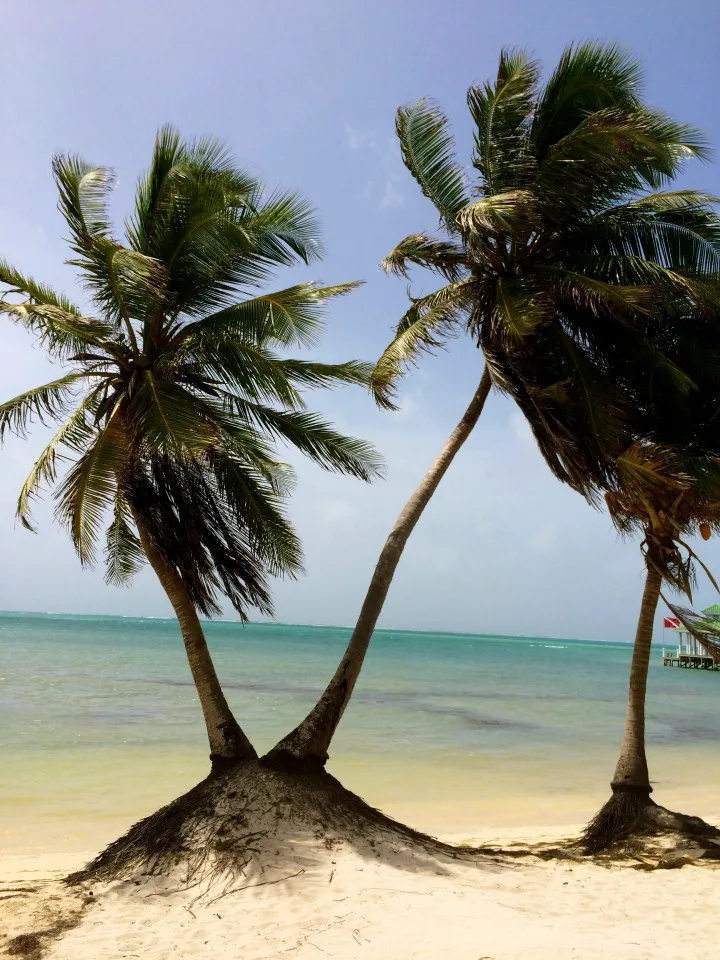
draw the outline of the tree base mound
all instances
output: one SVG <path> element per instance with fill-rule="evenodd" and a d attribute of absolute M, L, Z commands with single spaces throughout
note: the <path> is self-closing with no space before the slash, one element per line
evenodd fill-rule
<path fill-rule="evenodd" d="M 672 811 L 655 803 L 647 794 L 626 790 L 618 790 L 613 794 L 588 825 L 579 842 L 584 853 L 614 858 L 623 857 L 642 860 L 650 858 L 662 867 L 679 866 L 699 860 L 720 860 L 720 830 L 700 818 Z"/>
<path fill-rule="evenodd" d="M 260 761 L 249 761 L 210 775 L 187 793 L 133 826 L 126 834 L 111 844 L 82 870 L 66 878 L 71 883 L 126 881 L 133 885 L 153 878 L 168 890 L 195 887 L 215 892 L 272 883 L 327 868 L 340 847 L 348 847 L 365 858 L 382 859 L 400 869 L 439 871 L 437 867 L 456 859 L 478 860 L 478 851 L 450 846 L 392 820 L 364 802 L 325 771 L 302 772 L 273 769 Z"/>

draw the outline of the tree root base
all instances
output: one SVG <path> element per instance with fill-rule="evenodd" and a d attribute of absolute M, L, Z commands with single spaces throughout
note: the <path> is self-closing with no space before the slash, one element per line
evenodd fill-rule
<path fill-rule="evenodd" d="M 679 866 L 698 860 L 720 860 L 720 830 L 699 818 L 671 811 L 657 804 L 644 791 L 616 790 L 589 823 L 579 842 L 584 853 L 615 858 L 622 857 L 644 860 L 648 856 L 660 867 Z"/>
<path fill-rule="evenodd" d="M 345 846 L 364 857 L 383 860 L 400 869 L 433 869 L 457 859 L 478 860 L 479 852 L 450 846 L 398 823 L 374 809 L 324 771 L 300 773 L 270 768 L 261 761 L 250 761 L 211 775 L 189 792 L 137 824 L 81 870 L 67 878 L 69 883 L 125 881 L 135 885 L 152 877 L 168 890 L 196 886 L 202 891 L 260 885 L 328 868 L 338 848 Z"/>

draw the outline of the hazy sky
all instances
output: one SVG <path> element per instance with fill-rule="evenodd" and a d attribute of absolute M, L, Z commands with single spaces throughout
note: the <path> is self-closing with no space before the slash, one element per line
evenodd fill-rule
<path fill-rule="evenodd" d="M 620 41 L 645 63 L 648 97 L 653 104 L 705 128 L 714 144 L 720 143 L 718 111 L 720 10 L 717 0 L 657 0 L 649 6 L 620 0 L 516 0 L 512 5 L 479 0 L 298 0 L 98 3 L 81 0 L 5 4 L 3 30 L 0 183 L 0 256 L 77 298 L 49 168 L 54 150 L 75 151 L 93 163 L 112 165 L 119 175 L 116 209 L 119 222 L 127 211 L 135 177 L 148 164 L 155 129 L 170 120 L 187 135 L 210 133 L 226 138 L 241 163 L 274 184 L 302 190 L 319 210 L 329 254 L 323 264 L 277 277 L 278 288 L 300 277 L 332 282 L 363 278 L 367 285 L 333 307 L 320 353 L 325 359 L 377 358 L 405 305 L 405 284 L 382 275 L 376 264 L 404 234 L 435 227 L 436 219 L 400 162 L 392 133 L 396 106 L 427 94 L 438 98 L 450 116 L 464 157 L 469 155 L 470 127 L 464 100 L 467 85 L 493 76 L 501 46 L 526 46 L 550 67 L 568 41 L 592 38 Z M 643 584 L 638 545 L 619 543 L 607 519 L 552 479 L 512 403 L 493 394 L 478 428 L 451 469 L 409 544 L 381 621 L 384 626 L 619 639 L 631 639 Z M 388 459 L 388 479 L 369 487 L 301 464 L 291 513 L 306 546 L 306 577 L 276 586 L 277 619 L 287 622 L 350 624 L 354 621 L 380 546 L 400 508 L 469 401 L 481 372 L 481 355 L 465 340 L 444 355 L 429 359 L 405 381 L 400 412 L 381 415 L 359 389 L 316 395 L 315 404 L 347 431 L 372 440 Z M 35 537 L 14 524 L 17 490 L 48 434 L 38 428 L 29 442 L 10 441 L 0 457 L 0 609 L 163 615 L 171 608 L 148 570 L 127 591 L 105 586 L 101 571 L 82 572 L 67 538 L 52 522 L 49 505 L 37 511 L 42 531 Z M 0 342 L 0 395 L 8 398 L 52 375 L 52 369 L 22 331 L 5 324 Z M 718 166 L 689 169 L 683 183 L 720 193 Z M 720 548 L 713 542 L 702 547 L 703 558 L 720 570 Z M 698 595 L 700 606 L 716 601 L 709 586 Z"/>

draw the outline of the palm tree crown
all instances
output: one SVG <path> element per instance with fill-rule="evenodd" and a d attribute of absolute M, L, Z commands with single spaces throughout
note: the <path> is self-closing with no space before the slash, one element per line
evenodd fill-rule
<path fill-rule="evenodd" d="M 697 563 L 709 573 L 686 540 L 693 535 L 720 531 L 720 437 L 717 426 L 720 410 L 719 326 L 717 314 L 685 311 L 681 318 L 660 312 L 653 317 L 654 337 L 663 359 L 648 367 L 644 355 L 625 350 L 618 355 L 613 370 L 618 389 L 627 393 L 633 411 L 628 433 L 634 438 L 614 457 L 611 482 L 605 498 L 612 520 L 621 535 L 640 536 L 647 566 L 657 572 L 667 584 L 691 598 Z"/>
<path fill-rule="evenodd" d="M 540 84 L 538 65 L 522 52 L 503 52 L 495 82 L 471 87 L 467 100 L 474 126 L 473 180 L 456 161 L 447 121 L 439 107 L 428 99 L 398 111 L 396 126 L 404 163 L 438 211 L 442 235 L 412 234 L 399 243 L 383 263 L 387 270 L 407 277 L 413 264 L 440 274 L 444 286 L 413 301 L 376 368 L 373 382 L 378 402 L 391 405 L 397 380 L 406 366 L 458 333 L 468 332 L 483 351 L 494 384 L 515 399 L 529 421 L 544 456 L 556 475 L 588 496 L 607 485 L 608 443 L 624 435 L 623 408 L 608 374 L 620 344 L 646 354 L 654 352 L 652 316 L 661 304 L 666 310 L 707 301 L 709 278 L 720 269 L 720 224 L 711 207 L 712 198 L 692 190 L 664 191 L 687 158 L 708 156 L 702 134 L 644 105 L 640 97 L 640 66 L 616 47 L 587 44 L 568 48 L 544 88 Z"/>
<path fill-rule="evenodd" d="M 134 208 L 122 243 L 115 239 L 106 201 L 114 179 L 109 169 L 92 167 L 71 156 L 56 156 L 53 169 L 76 266 L 94 307 L 93 316 L 2 262 L 0 280 L 7 285 L 0 309 L 35 333 L 51 355 L 71 368 L 63 376 L 0 405 L 0 429 L 24 434 L 33 419 L 63 422 L 38 459 L 19 496 L 18 515 L 30 527 L 30 508 L 41 487 L 56 482 L 61 461 L 72 461 L 56 492 L 58 517 L 67 526 L 82 562 L 93 562 L 106 519 L 107 578 L 124 583 L 144 558 L 138 532 L 141 523 L 163 556 L 176 569 L 196 606 L 204 613 L 216 612 L 220 590 L 244 616 L 248 605 L 270 610 L 266 574 L 296 573 L 301 561 L 300 545 L 281 508 L 291 475 L 274 450 L 276 440 L 290 443 L 324 467 L 368 480 L 378 472 L 380 460 L 368 444 L 341 435 L 305 406 L 303 389 L 342 383 L 367 383 L 368 366 L 357 362 L 329 364 L 287 358 L 288 347 L 314 345 L 320 332 L 323 307 L 328 300 L 351 290 L 355 284 L 323 287 L 307 282 L 273 293 L 251 294 L 277 267 L 318 258 L 317 224 L 306 202 L 292 193 L 265 194 L 262 183 L 237 168 L 221 143 L 209 138 L 185 143 L 172 127 L 159 130 L 149 172 L 138 181 Z"/>

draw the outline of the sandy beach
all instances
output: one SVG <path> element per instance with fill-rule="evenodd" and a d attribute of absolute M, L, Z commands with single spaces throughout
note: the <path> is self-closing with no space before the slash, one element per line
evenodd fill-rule
<path fill-rule="evenodd" d="M 638 862 L 606 865 L 516 855 L 520 848 L 574 837 L 604 800 L 621 729 L 629 656 L 625 645 L 583 644 L 418 635 L 382 636 L 332 758 L 331 773 L 394 819 L 458 845 L 503 847 L 504 855 L 479 854 L 474 861 L 392 856 L 341 844 L 298 866 L 283 866 L 208 889 L 150 882 L 86 886 L 74 893 L 59 882 L 140 819 L 177 797 L 205 775 L 207 761 L 194 697 L 172 623 L 37 617 L 11 619 L 4 632 L 5 690 L 15 733 L 0 746 L 6 782 L 0 801 L 0 954 L 20 935 L 26 960 L 166 960 L 227 960 L 284 957 L 486 960 L 682 960 L 715 956 L 717 873 L 712 864 L 646 872 Z M 232 624 L 211 627 L 224 676 L 243 676 L 243 688 L 229 687 L 259 743 L 269 745 L 301 715 L 313 678 L 327 674 L 343 636 L 338 630 L 248 628 L 239 639 Z M 715 728 L 716 677 L 664 671 L 658 662 L 650 675 L 655 694 L 649 749 L 658 802 L 713 820 L 719 787 Z M 266 684 L 281 653 L 294 681 Z M 42 954 L 33 935 L 51 930 Z M 404 673 L 408 654 L 415 664 L 412 679 Z M 45 653 L 50 641 L 58 655 L 50 664 Z"/>
<path fill-rule="evenodd" d="M 187 960 L 257 960 L 285 956 L 303 958 L 326 956 L 341 960 L 451 957 L 455 960 L 645 960 L 694 960 L 715 955 L 717 947 L 716 897 L 718 874 L 713 864 L 647 872 L 634 864 L 608 866 L 527 856 L 495 858 L 485 854 L 476 863 L 396 864 L 370 860 L 346 848 L 334 852 L 326 870 L 304 872 L 297 876 L 200 890 L 116 884 L 74 895 L 58 883 L 60 877 L 88 860 L 89 853 L 4 857 L 1 862 L 0 919 L 6 951 L 9 938 L 48 928 L 64 918 L 76 925 L 49 941 L 48 960 L 163 960 L 170 957 Z M 553 842 L 577 833 L 579 826 L 568 826 L 560 830 L 510 830 L 444 838 L 456 843 L 499 844 L 509 851 L 527 843 Z"/>

